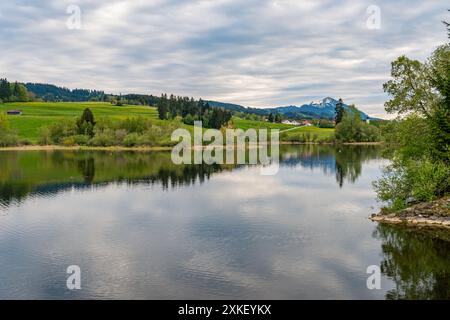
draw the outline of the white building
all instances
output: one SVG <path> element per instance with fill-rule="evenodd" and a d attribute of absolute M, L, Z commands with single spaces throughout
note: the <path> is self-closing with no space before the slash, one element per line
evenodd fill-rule
<path fill-rule="evenodd" d="M 282 122 L 283 124 L 294 125 L 298 126 L 302 124 L 300 123 L 295 120 L 283 120 Z"/>

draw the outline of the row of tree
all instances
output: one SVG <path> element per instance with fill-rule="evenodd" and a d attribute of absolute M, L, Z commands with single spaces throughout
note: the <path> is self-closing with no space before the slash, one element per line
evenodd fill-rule
<path fill-rule="evenodd" d="M 280 114 L 278 113 L 275 114 L 275 115 L 272 113 L 270 113 L 267 119 L 269 122 L 274 123 L 280 123 L 282 122 L 282 118 Z"/>
<path fill-rule="evenodd" d="M 27 83 L 25 85 L 28 91 L 33 92 L 37 99 L 45 101 L 56 102 L 61 101 L 65 102 L 72 101 L 78 102 L 87 101 L 103 101 L 105 98 L 105 93 L 102 91 L 83 89 L 70 89 L 49 84 L 33 83 Z"/>
<path fill-rule="evenodd" d="M 167 94 L 163 94 L 156 104 L 158 112 L 159 118 L 163 120 L 168 119 L 173 119 L 178 116 L 182 118 L 184 123 L 188 124 L 192 124 L 196 121 L 202 121 L 204 127 L 219 129 L 230 121 L 233 113 L 222 108 L 211 108 L 209 104 L 201 99 L 197 101 L 192 98 L 184 97 L 176 97 L 172 94 L 168 99 Z"/>
<path fill-rule="evenodd" d="M 0 80 L 0 102 L 20 102 L 29 101 L 31 98 L 26 88 L 23 84 L 17 82 L 11 83 L 5 78 Z"/>

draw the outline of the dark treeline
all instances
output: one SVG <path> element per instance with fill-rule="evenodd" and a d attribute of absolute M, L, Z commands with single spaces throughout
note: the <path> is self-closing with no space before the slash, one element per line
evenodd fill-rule
<path fill-rule="evenodd" d="M 32 98 L 23 84 L 16 82 L 12 83 L 6 79 L 0 79 L 0 103 L 5 102 L 22 102 L 31 100 Z"/>
<path fill-rule="evenodd" d="M 127 94 L 118 97 L 120 102 L 128 104 L 137 105 L 146 105 L 153 106 L 157 104 L 160 98 L 156 96 L 152 95 L 138 94 Z M 107 99 L 112 97 L 114 96 L 107 96 L 106 100 Z"/>
<path fill-rule="evenodd" d="M 268 121 L 272 123 L 281 123 L 282 121 L 282 116 L 278 113 L 275 114 L 275 115 L 272 113 L 270 113 L 268 117 Z"/>
<path fill-rule="evenodd" d="M 70 89 L 49 84 L 32 83 L 28 83 L 25 85 L 27 90 L 33 93 L 36 98 L 46 101 L 56 102 L 57 101 L 69 102 L 70 101 L 80 102 L 85 101 L 104 101 L 106 94 L 102 91 L 83 89 Z"/>
<path fill-rule="evenodd" d="M 205 102 L 201 99 L 197 101 L 192 98 L 186 97 L 176 97 L 172 95 L 168 98 L 166 94 L 163 94 L 156 105 L 158 110 L 159 118 L 163 120 L 166 119 L 172 119 L 178 116 L 182 117 L 184 123 L 191 125 L 196 121 L 202 121 L 202 126 L 209 128 L 214 128 L 219 129 L 230 121 L 232 116 L 232 112 L 219 108 L 211 108 L 208 102 Z"/>
<path fill-rule="evenodd" d="M 156 105 L 160 98 L 152 95 L 138 94 L 131 94 L 121 95 L 107 94 L 103 91 L 84 89 L 70 89 L 49 84 L 33 83 L 26 83 L 26 89 L 34 95 L 35 100 L 40 100 L 48 102 L 77 102 L 94 101 L 109 102 L 120 106 L 124 104 L 139 105 Z"/>

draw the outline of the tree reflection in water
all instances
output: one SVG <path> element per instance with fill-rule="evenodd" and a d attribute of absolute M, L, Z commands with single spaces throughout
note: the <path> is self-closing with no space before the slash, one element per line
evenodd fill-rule
<path fill-rule="evenodd" d="M 374 233 L 374 237 L 382 241 L 382 247 L 383 259 L 381 263 L 381 272 L 393 280 L 396 286 L 386 294 L 386 299 L 450 299 L 450 233 L 443 231 L 439 233 L 438 231 L 414 230 L 400 226 L 395 226 L 379 224 Z"/>
<path fill-rule="evenodd" d="M 152 184 L 159 183 L 163 189 L 174 188 L 181 186 L 204 182 L 214 174 L 219 172 L 233 170 L 239 166 L 218 164 L 208 165 L 204 163 L 195 165 L 176 165 L 171 162 L 170 152 L 119 152 L 97 151 L 51 151 L 19 152 L 0 152 L 0 204 L 7 206 L 12 201 L 21 201 L 31 194 L 52 194 L 72 188 L 83 188 L 111 183 L 124 182 L 129 184 L 142 183 Z M 375 146 L 344 146 L 336 147 L 325 145 L 299 145 L 295 146 L 280 146 L 280 166 L 319 169 L 328 175 L 335 175 L 337 182 L 341 188 L 345 182 L 354 183 L 361 173 L 363 163 L 379 157 L 380 149 Z"/>

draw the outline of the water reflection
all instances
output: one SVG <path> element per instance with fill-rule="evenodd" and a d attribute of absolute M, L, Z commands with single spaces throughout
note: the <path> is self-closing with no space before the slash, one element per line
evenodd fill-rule
<path fill-rule="evenodd" d="M 0 202 L 4 207 L 13 201 L 19 202 L 31 195 L 38 195 L 55 193 L 72 188 L 81 189 L 96 185 L 103 185 L 108 183 L 125 182 L 129 184 L 140 183 L 154 184 L 159 183 L 164 190 L 197 183 L 201 184 L 207 180 L 214 174 L 225 170 L 230 171 L 239 167 L 231 165 L 174 165 L 170 158 L 170 152 L 156 152 L 144 153 L 140 152 L 58 151 L 31 151 L 27 152 L 0 152 Z M 328 146 L 304 145 L 302 146 L 282 146 L 280 152 L 280 166 L 309 168 L 314 169 L 320 168 L 324 174 L 336 176 L 337 182 L 341 188 L 346 180 L 353 184 L 361 173 L 361 167 L 364 162 L 378 157 L 379 151 L 377 147 L 367 147 L 349 146 L 336 148 Z"/>
<path fill-rule="evenodd" d="M 382 249 L 383 259 L 381 263 L 381 269 L 384 274 L 393 280 L 395 284 L 395 288 L 387 292 L 386 299 L 450 299 L 450 236 L 447 232 L 429 231 L 423 230 L 422 232 L 402 227 L 379 224 L 374 233 L 374 237 L 382 240 Z"/>
<path fill-rule="evenodd" d="M 197 182 L 202 183 L 214 173 L 230 169 L 230 166 L 210 165 L 205 164 L 186 166 L 177 166 L 172 163 L 168 152 L 154 152 L 150 153 L 130 152 L 97 152 L 83 151 L 77 152 L 67 151 L 37 152 L 32 151 L 28 152 L 0 152 L 0 204 L 6 206 L 12 202 L 20 202 L 30 195 L 42 195 L 56 193 L 72 188 L 81 189 L 113 183 L 124 182 L 128 184 L 143 183 L 151 185 L 158 183 L 165 191 L 170 187 L 174 187 L 193 184 Z"/>
<path fill-rule="evenodd" d="M 281 148 L 281 166 L 300 166 L 313 169 L 317 168 L 321 168 L 325 174 L 335 174 L 338 185 L 342 187 L 345 181 L 350 183 L 354 183 L 361 173 L 363 163 L 372 160 L 380 158 L 380 148 L 377 146 L 363 146 L 351 145 L 335 147 L 316 145 L 307 145 L 299 147 L 287 147 Z"/>
<path fill-rule="evenodd" d="M 205 165 L 177 166 L 172 164 L 169 152 L 0 152 L 0 294 L 0 298 L 34 298 L 65 299 L 69 298 L 222 299 L 383 299 L 424 297 L 428 298 L 448 297 L 445 290 L 449 285 L 449 243 L 429 235 L 410 234 L 400 229 L 378 226 L 366 218 L 377 206 L 371 183 L 380 173 L 381 161 L 377 147 L 357 147 L 305 146 L 282 146 L 280 168 L 276 176 L 262 176 L 258 167 L 248 166 Z M 66 267 L 72 264 L 78 264 L 83 270 L 83 290 L 74 292 L 66 289 Z M 367 290 L 367 266 L 379 263 L 383 255 L 382 290 Z"/>

